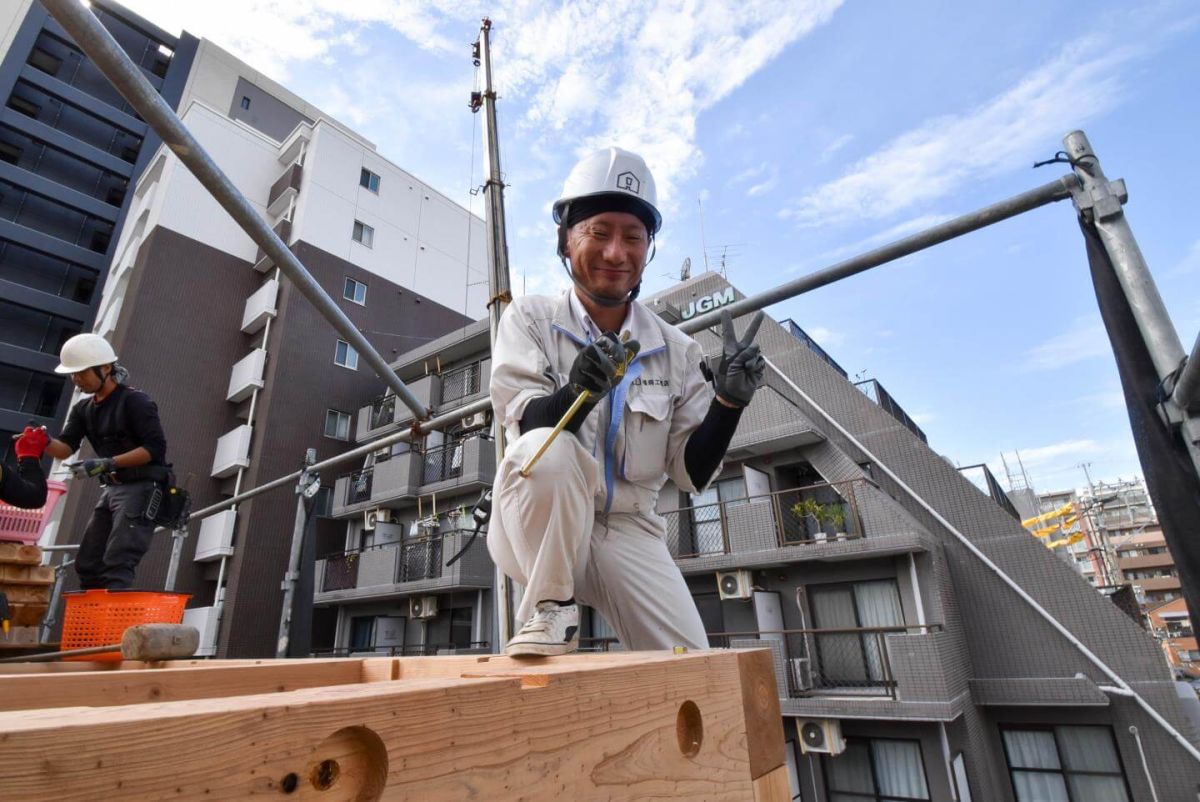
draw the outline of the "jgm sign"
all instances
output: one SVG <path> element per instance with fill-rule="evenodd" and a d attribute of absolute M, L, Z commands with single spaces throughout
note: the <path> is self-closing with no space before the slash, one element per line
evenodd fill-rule
<path fill-rule="evenodd" d="M 735 298 L 733 287 L 727 287 L 722 291 L 716 292 L 708 296 L 704 296 L 689 303 L 688 307 L 682 312 L 682 319 L 687 320 L 699 314 L 706 313 L 727 304 L 734 302 Z"/>

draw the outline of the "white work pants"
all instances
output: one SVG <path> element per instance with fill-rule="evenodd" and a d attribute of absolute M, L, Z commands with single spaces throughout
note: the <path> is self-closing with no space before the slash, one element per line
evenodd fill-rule
<path fill-rule="evenodd" d="M 677 645 L 699 650 L 709 647 L 704 627 L 688 588 L 663 539 L 661 527 L 639 514 L 611 513 L 606 516 L 596 511 L 596 496 L 600 478 L 597 460 L 568 431 L 561 434 L 541 458 L 528 478 L 519 476 L 519 469 L 547 438 L 549 427 L 526 432 L 509 447 L 497 473 L 487 544 L 494 561 L 505 573 L 525 586 L 524 600 L 517 612 L 518 626 L 530 617 L 538 601 L 575 599 L 600 611 L 627 650 L 669 649 Z"/>

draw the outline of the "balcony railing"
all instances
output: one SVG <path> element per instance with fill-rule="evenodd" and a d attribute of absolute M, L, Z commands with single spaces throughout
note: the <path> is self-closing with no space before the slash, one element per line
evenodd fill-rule
<path fill-rule="evenodd" d="M 395 417 L 396 397 L 392 395 L 386 395 L 373 401 L 370 407 L 370 429 L 376 429 L 394 422 Z"/>
<path fill-rule="evenodd" d="M 865 535 L 855 491 L 868 483 L 864 478 L 834 484 L 822 483 L 756 496 L 682 508 L 665 512 L 668 546 L 675 559 L 681 559 L 732 553 L 731 543 L 742 530 L 752 530 L 760 535 L 765 530 L 770 532 L 762 546 L 768 549 L 860 538 Z"/>
<path fill-rule="evenodd" d="M 801 698 L 816 695 L 857 695 L 895 698 L 896 680 L 893 674 L 887 643 L 887 635 L 921 634 L 941 629 L 935 625 L 864 628 L 814 629 L 709 633 L 710 645 L 715 648 L 743 648 L 755 645 L 754 641 L 778 643 L 783 655 L 787 698 Z"/>
<path fill-rule="evenodd" d="M 322 592 L 352 589 L 356 587 L 358 578 L 359 552 L 351 552 L 327 557 L 325 561 Z"/>
<path fill-rule="evenodd" d="M 423 456 L 422 484 L 428 484 L 462 476 L 464 440 L 426 450 Z"/>
<path fill-rule="evenodd" d="M 443 533 L 401 544 L 396 579 L 398 583 L 440 578 L 443 573 L 442 549 L 444 538 Z"/>
<path fill-rule="evenodd" d="M 447 642 L 390 646 L 371 646 L 363 648 L 343 647 L 314 651 L 309 655 L 315 658 L 361 656 L 367 655 L 379 657 L 424 656 L 435 656 L 444 650 L 461 650 L 468 649 L 478 651 L 490 650 L 490 641 L 474 641 L 465 646 Z"/>
<path fill-rule="evenodd" d="M 346 494 L 346 506 L 367 501 L 371 498 L 374 468 L 366 468 L 352 473 L 351 472 Z"/>
<path fill-rule="evenodd" d="M 446 405 L 456 403 L 462 399 L 479 392 L 481 385 L 481 363 L 475 362 L 443 373 L 441 384 L 441 404 Z"/>

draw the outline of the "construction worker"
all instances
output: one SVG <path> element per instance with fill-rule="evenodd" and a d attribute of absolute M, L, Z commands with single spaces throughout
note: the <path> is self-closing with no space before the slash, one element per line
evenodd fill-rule
<path fill-rule="evenodd" d="M 91 397 L 83 398 L 71 408 L 63 432 L 46 447 L 47 453 L 58 459 L 67 459 L 87 438 L 97 457 L 67 464 L 78 478 L 97 478 L 105 487 L 83 534 L 75 564 L 82 589 L 126 589 L 132 587 L 136 566 L 150 546 L 154 525 L 145 513 L 156 482 L 166 482 L 170 476 L 166 460 L 166 442 L 155 404 L 146 393 L 124 385 L 128 373 L 117 362 L 117 356 L 108 342 L 99 335 L 89 333 L 73 336 L 62 346 L 57 374 L 69 374 L 78 389 Z"/>
<path fill-rule="evenodd" d="M 0 464 L 0 501 L 18 508 L 35 509 L 42 507 L 45 503 L 47 495 L 47 484 L 40 460 L 49 440 L 45 427 L 35 427 L 31 425 L 26 427 L 21 435 L 14 436 L 14 451 L 19 463 L 15 472 L 11 466 Z"/>
<path fill-rule="evenodd" d="M 506 646 L 505 653 L 517 657 L 562 654 L 578 648 L 579 603 L 598 609 L 628 649 L 707 648 L 706 633 L 689 590 L 665 543 L 665 524 L 655 510 L 658 493 L 669 477 L 683 492 L 698 493 L 715 477 L 742 412 L 762 382 L 765 362 L 753 342 L 761 312 L 739 340 L 727 315 L 724 325 L 724 350 L 716 373 L 706 372 L 700 345 L 636 301 L 648 255 L 661 222 L 653 178 L 641 156 L 613 147 L 584 157 L 571 172 L 552 213 L 558 226 L 558 252 L 574 286 L 561 297 L 527 296 L 514 300 L 501 318 L 493 355 L 490 394 L 497 419 L 507 430 L 511 444 L 496 474 L 488 549 L 499 568 L 526 587 L 516 618 L 525 624 Z M 556 422 L 585 389 L 591 396 L 525 478 L 520 469 L 545 442 Z M 627 371 L 618 379 L 620 365 L 632 356 Z"/>

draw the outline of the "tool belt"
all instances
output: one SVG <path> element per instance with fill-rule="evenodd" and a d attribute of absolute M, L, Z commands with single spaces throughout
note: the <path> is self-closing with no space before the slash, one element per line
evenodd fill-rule
<path fill-rule="evenodd" d="M 170 529 L 178 529 L 186 526 L 190 513 L 191 505 L 190 494 L 185 490 L 177 486 L 172 472 L 167 471 L 169 478 L 165 481 L 155 481 L 147 499 L 144 517 L 158 526 Z"/>

